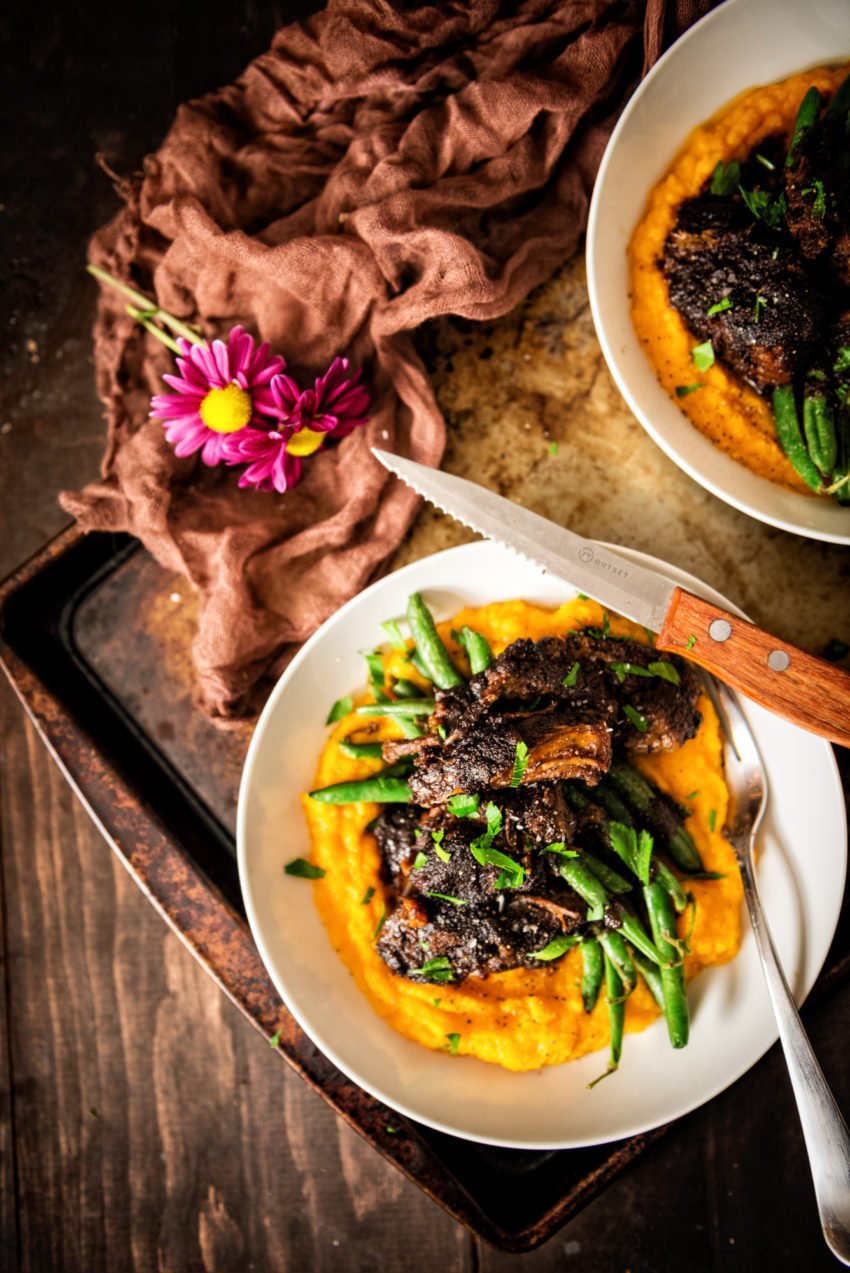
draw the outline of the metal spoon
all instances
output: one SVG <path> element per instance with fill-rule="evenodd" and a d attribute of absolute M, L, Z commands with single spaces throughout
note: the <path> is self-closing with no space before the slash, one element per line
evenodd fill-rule
<path fill-rule="evenodd" d="M 746 901 L 797 1105 L 810 1164 L 821 1224 L 826 1242 L 835 1256 L 846 1265 L 850 1265 L 850 1132 L 826 1082 L 806 1034 L 780 964 L 762 910 L 755 881 L 753 851 L 755 836 L 767 803 L 768 787 L 764 766 L 750 729 L 733 693 L 715 681 L 712 696 L 719 707 L 726 734 L 725 761 L 727 782 L 730 793 L 730 812 L 725 833 L 735 851 L 742 877 Z"/>

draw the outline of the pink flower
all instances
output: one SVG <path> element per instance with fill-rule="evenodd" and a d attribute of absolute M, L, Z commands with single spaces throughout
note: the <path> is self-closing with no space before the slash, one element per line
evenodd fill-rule
<path fill-rule="evenodd" d="M 341 438 L 366 421 L 370 400 L 368 393 L 358 382 L 362 373 L 358 370 L 353 376 L 348 377 L 349 359 L 337 357 L 323 376 L 316 378 L 312 389 L 302 390 L 290 376 L 279 374 L 272 379 L 270 387 L 274 401 L 273 414 L 283 421 L 296 435 L 303 431 L 309 435 L 324 435 L 335 438 Z M 305 437 L 289 445 L 290 453 L 303 455 L 311 453 L 321 445 L 324 437 Z"/>
<path fill-rule="evenodd" d="M 365 423 L 370 400 L 368 392 L 358 383 L 361 373 L 348 377 L 349 359 L 336 357 L 324 376 L 316 378 L 313 389 L 302 390 L 289 375 L 276 374 L 269 384 L 274 406 L 267 410 L 281 422 L 276 430 L 268 431 L 246 428 L 227 437 L 222 444 L 222 454 L 227 464 L 248 464 L 239 481 L 239 487 L 253 486 L 260 491 L 276 490 L 282 494 L 297 483 L 301 475 L 301 460 L 317 451 L 327 439 L 339 439 Z"/>
<path fill-rule="evenodd" d="M 270 431 L 247 428 L 224 438 L 222 451 L 226 464 L 247 464 L 239 480 L 238 487 L 243 488 L 252 486 L 261 491 L 275 490 L 283 494 L 300 480 L 302 464 L 299 457 L 290 453 L 288 446 L 293 436 L 292 431 L 284 427 L 279 431 Z"/>
<path fill-rule="evenodd" d="M 177 341 L 181 356 L 176 361 L 180 375 L 166 375 L 162 378 L 177 392 L 153 396 L 150 415 L 164 423 L 166 436 L 178 456 L 188 456 L 200 450 L 202 462 L 213 467 L 223 459 L 223 445 L 226 438 L 253 425 L 267 424 L 263 417 L 276 414 L 276 403 L 270 388 L 271 379 L 285 370 L 285 359 L 271 354 L 268 342 L 258 345 L 240 325 L 232 329 L 226 341 L 192 343 L 182 337 Z"/>

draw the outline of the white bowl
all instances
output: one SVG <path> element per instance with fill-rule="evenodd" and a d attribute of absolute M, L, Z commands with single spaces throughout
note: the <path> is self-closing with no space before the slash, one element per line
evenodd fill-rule
<path fill-rule="evenodd" d="M 691 131 L 745 89 L 779 80 L 806 69 L 850 59 L 850 3 L 846 0 L 729 0 L 690 29 L 659 61 L 631 99 L 611 137 L 598 174 L 590 210 L 587 245 L 589 295 L 597 334 L 611 373 L 638 420 L 670 458 L 701 485 L 736 508 L 768 524 L 814 538 L 839 543 L 850 543 L 850 507 L 788 491 L 750 472 L 700 434 L 660 384 L 636 336 L 630 314 L 627 248 L 635 227 L 643 213 L 651 190 L 666 173 Z"/>
<path fill-rule="evenodd" d="M 479 542 L 431 556 L 383 579 L 347 604 L 310 639 L 279 681 L 258 723 L 246 762 L 239 799 L 237 840 L 240 877 L 248 917 L 260 954 L 286 1005 L 316 1044 L 347 1076 L 390 1106 L 429 1126 L 472 1140 L 522 1148 L 561 1148 L 608 1142 L 660 1125 L 702 1104 L 749 1068 L 775 1040 L 777 1033 L 753 939 L 747 927 L 740 953 L 730 964 L 704 971 L 691 985 L 692 1031 L 687 1049 L 671 1050 L 663 1020 L 625 1039 L 620 1072 L 590 1092 L 585 1085 L 604 1069 L 604 1052 L 540 1072 L 514 1073 L 472 1058 L 432 1051 L 402 1037 L 378 1016 L 335 951 L 313 904 L 312 884 L 283 874 L 283 864 L 296 856 L 309 857 L 310 845 L 299 795 L 312 786 L 317 758 L 328 734 L 323 721 L 330 703 L 364 685 L 362 650 L 381 640 L 379 622 L 404 614 L 407 595 L 419 589 L 441 620 L 464 606 L 518 598 L 554 607 L 576 591 L 492 542 Z M 843 894 L 846 859 L 846 830 L 841 789 L 830 745 L 746 701 L 744 706 L 764 758 L 773 795 L 760 840 L 760 890 L 779 953 L 799 1000 L 807 993 L 828 951 Z M 688 575 L 640 554 L 619 550 L 721 606 L 730 604 Z"/>

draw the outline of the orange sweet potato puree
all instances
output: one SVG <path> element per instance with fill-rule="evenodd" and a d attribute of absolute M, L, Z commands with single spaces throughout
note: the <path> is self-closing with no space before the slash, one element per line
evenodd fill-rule
<path fill-rule="evenodd" d="M 576 949 L 555 964 L 532 970 L 519 969 L 449 985 L 418 984 L 392 973 L 375 950 L 374 936 L 386 903 L 376 839 L 364 828 L 381 810 L 375 803 L 333 806 L 302 797 L 312 842 L 312 860 L 327 872 L 313 887 L 316 905 L 332 943 L 374 1009 L 400 1033 L 432 1049 L 446 1049 L 448 1034 L 459 1034 L 458 1052 L 522 1072 L 564 1062 L 608 1045 L 608 1027 L 604 991 L 592 1014 L 585 1014 L 579 992 L 581 961 Z M 697 736 L 674 753 L 639 759 L 639 767 L 675 799 L 694 810 L 687 824 L 708 869 L 725 873 L 725 879 L 690 883 L 697 906 L 685 974 L 731 959 L 739 948 L 742 889 L 732 850 L 720 833 L 727 810 L 718 721 L 707 698 L 700 703 L 704 721 Z M 464 652 L 451 640 L 450 630 L 466 624 L 486 636 L 496 655 L 519 636 L 537 639 L 603 623 L 603 609 L 594 601 L 577 599 L 551 611 L 518 600 L 464 611 L 438 629 L 459 668 L 468 673 Z M 337 747 L 341 738 L 370 726 L 367 717 L 350 714 L 335 725 L 318 762 L 316 787 L 368 775 L 381 767 L 381 762 L 346 757 Z M 660 1014 L 642 980 L 626 1007 L 626 1030 L 642 1030 Z M 385 660 L 389 673 L 417 679 L 402 651 L 390 651 Z M 644 630 L 611 614 L 611 633 L 646 640 Z M 395 724 L 375 719 L 373 738 L 394 736 Z M 683 936 L 692 919 L 687 912 L 680 924 Z M 370 887 L 375 896 L 362 903 Z"/>
<path fill-rule="evenodd" d="M 731 371 L 717 362 L 706 372 L 697 372 L 690 353 L 698 342 L 669 301 L 668 287 L 659 264 L 667 235 L 674 226 L 679 205 L 699 193 L 719 161 L 743 160 L 761 140 L 780 133 L 790 135 L 799 105 L 807 89 L 813 85 L 828 98 L 846 76 L 848 67 L 837 69 L 814 69 L 774 84 L 751 89 L 721 110 L 716 116 L 693 131 L 665 176 L 652 191 L 645 214 L 633 234 L 629 250 L 633 325 L 662 385 L 673 396 L 677 387 L 700 383 L 705 387 L 675 400 L 697 429 L 721 449 L 760 476 L 800 492 L 813 494 L 792 468 L 779 447 L 770 405 Z"/>

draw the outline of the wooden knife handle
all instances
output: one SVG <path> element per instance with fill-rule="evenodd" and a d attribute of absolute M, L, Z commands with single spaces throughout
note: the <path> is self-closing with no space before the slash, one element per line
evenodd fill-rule
<path fill-rule="evenodd" d="M 658 648 L 681 654 L 770 710 L 815 733 L 844 746 L 850 746 L 850 673 L 777 638 L 751 624 L 677 587 L 657 641 Z"/>

